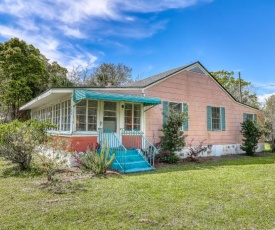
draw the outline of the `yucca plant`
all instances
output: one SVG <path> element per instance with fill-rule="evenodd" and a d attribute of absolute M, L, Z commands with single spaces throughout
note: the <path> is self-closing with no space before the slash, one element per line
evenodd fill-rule
<path fill-rule="evenodd" d="M 88 148 L 86 152 L 86 155 L 82 157 L 79 157 L 78 161 L 80 164 L 81 165 L 87 169 L 90 170 L 97 175 L 101 174 L 105 174 L 107 170 L 112 164 L 115 158 L 115 152 L 113 153 L 110 152 L 110 148 L 107 148 L 106 146 L 106 142 L 104 139 L 102 146 L 100 153 L 99 153 L 96 151 L 92 151 Z"/>

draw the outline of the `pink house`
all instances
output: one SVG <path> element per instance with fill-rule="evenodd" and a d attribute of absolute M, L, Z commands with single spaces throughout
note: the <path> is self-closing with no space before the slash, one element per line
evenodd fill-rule
<path fill-rule="evenodd" d="M 205 156 L 210 155 L 218 156 L 228 154 L 241 153 L 240 146 L 242 139 L 240 132 L 240 124 L 245 118 L 262 120 L 262 114 L 259 110 L 238 102 L 222 87 L 200 63 L 196 62 L 192 64 L 173 69 L 133 83 L 126 86 L 91 87 L 85 88 L 52 88 L 26 104 L 19 109 L 24 110 L 31 110 L 31 116 L 40 120 L 49 120 L 59 128 L 55 130 L 49 130 L 48 133 L 57 133 L 62 137 L 70 139 L 75 149 L 79 151 L 85 151 L 87 147 L 94 148 L 97 142 L 102 143 L 104 139 L 110 148 L 117 148 L 116 165 L 112 168 L 125 172 L 141 171 L 136 168 L 142 169 L 142 164 L 137 165 L 132 162 L 144 160 L 148 163 L 143 165 L 145 170 L 153 169 L 152 155 L 155 150 L 154 144 L 158 142 L 163 122 L 163 112 L 173 106 L 179 110 L 187 109 L 189 118 L 182 128 L 187 135 L 187 142 L 193 140 L 193 146 L 204 140 L 204 145 L 213 144 L 212 150 L 202 154 Z M 131 158 L 131 154 L 134 155 L 134 149 L 142 158 Z M 179 152 L 181 157 L 186 157 L 186 148 Z M 263 151 L 264 143 L 259 143 L 258 151 Z"/>

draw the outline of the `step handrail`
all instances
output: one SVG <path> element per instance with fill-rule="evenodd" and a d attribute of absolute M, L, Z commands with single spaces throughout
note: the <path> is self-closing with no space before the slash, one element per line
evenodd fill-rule
<path fill-rule="evenodd" d="M 132 136 L 132 141 L 130 140 L 128 144 L 130 148 L 136 148 L 140 150 L 139 152 L 148 163 L 151 167 L 154 167 L 154 162 L 156 151 L 157 151 L 155 146 L 149 141 L 141 131 L 135 129 L 131 130 L 129 130 L 121 129 L 121 135 Z M 140 139 L 139 137 L 141 137 L 141 141 Z"/>
<path fill-rule="evenodd" d="M 116 151 L 116 153 L 121 152 L 123 153 L 124 161 L 122 166 L 120 162 L 115 158 L 116 164 L 117 162 L 120 168 L 121 168 L 123 172 L 125 172 L 126 158 L 126 154 L 127 150 L 122 143 L 111 129 L 107 129 L 99 128 L 99 142 L 102 147 L 103 140 L 105 139 L 106 141 L 106 147 L 110 149 L 112 149 Z M 111 134 L 109 135 L 103 135 L 105 134 Z"/>

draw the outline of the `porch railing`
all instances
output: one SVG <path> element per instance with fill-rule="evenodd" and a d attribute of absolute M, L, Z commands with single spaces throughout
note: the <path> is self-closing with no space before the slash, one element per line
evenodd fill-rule
<path fill-rule="evenodd" d="M 123 172 L 125 172 L 126 155 L 127 149 L 126 149 L 118 138 L 111 129 L 107 129 L 99 128 L 99 142 L 101 147 L 103 143 L 103 141 L 104 139 L 106 143 L 106 147 L 110 149 L 110 151 L 115 152 L 116 154 L 115 162 L 117 163 Z M 117 156 L 118 157 L 121 159 L 123 159 L 123 161 L 121 162 L 117 160 Z"/>
<path fill-rule="evenodd" d="M 144 159 L 146 159 L 150 165 L 150 166 L 154 167 L 154 161 L 156 152 L 156 148 L 155 147 L 144 135 L 144 134 L 137 130 L 129 130 L 121 129 L 122 142 L 124 146 L 128 149 L 137 149 Z"/>

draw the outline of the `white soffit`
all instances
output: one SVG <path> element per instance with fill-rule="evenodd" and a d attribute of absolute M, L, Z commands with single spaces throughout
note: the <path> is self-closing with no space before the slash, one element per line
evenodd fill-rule
<path fill-rule="evenodd" d="M 70 97 L 72 94 L 73 90 L 71 89 L 52 89 L 50 90 L 49 90 L 37 97 L 27 103 L 21 107 L 20 106 L 20 110 L 27 110 L 32 109 L 43 106 L 47 104 L 53 104 L 58 103 L 60 99 L 67 96 Z"/>

